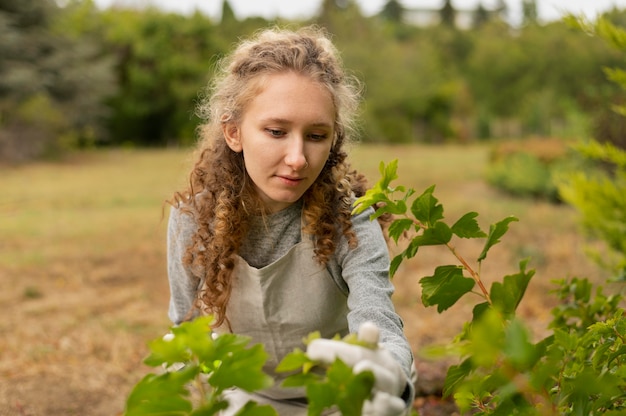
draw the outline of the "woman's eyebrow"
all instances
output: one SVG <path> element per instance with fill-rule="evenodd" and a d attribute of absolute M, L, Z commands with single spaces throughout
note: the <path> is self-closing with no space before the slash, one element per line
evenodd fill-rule
<path fill-rule="evenodd" d="M 278 117 L 270 117 L 261 119 L 261 123 L 272 123 L 288 125 L 293 124 L 293 121 L 286 119 Z M 311 127 L 322 128 L 332 128 L 334 124 L 324 121 L 318 121 L 311 123 L 307 125 Z"/>

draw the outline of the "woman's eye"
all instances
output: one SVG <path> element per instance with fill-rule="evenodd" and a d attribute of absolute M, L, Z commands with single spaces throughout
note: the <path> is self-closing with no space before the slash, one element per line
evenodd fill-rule
<path fill-rule="evenodd" d="M 321 141 L 325 140 L 328 136 L 328 135 L 324 133 L 322 134 L 315 134 L 313 133 L 309 135 L 310 138 L 315 141 Z"/>
<path fill-rule="evenodd" d="M 266 128 L 265 130 L 270 136 L 275 137 L 282 137 L 284 134 L 285 133 L 281 130 L 276 129 Z"/>

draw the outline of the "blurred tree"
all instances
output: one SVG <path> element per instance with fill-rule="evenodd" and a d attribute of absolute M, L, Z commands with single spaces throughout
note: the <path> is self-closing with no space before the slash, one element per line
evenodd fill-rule
<path fill-rule="evenodd" d="M 442 24 L 448 27 L 452 28 L 456 27 L 456 12 L 452 5 L 451 0 L 445 0 L 443 6 L 440 11 L 440 19 Z"/>
<path fill-rule="evenodd" d="M 479 97 L 477 113 L 481 114 L 483 124 L 489 115 L 494 119 L 516 120 L 517 127 L 510 131 L 518 135 L 529 134 L 551 135 L 555 124 L 562 124 L 586 111 L 590 112 L 599 103 L 595 97 L 608 86 L 599 67 L 613 63 L 613 59 L 609 49 L 598 40 L 570 29 L 562 22 L 555 22 L 545 26 L 535 25 L 525 26 L 516 32 L 511 32 L 507 26 L 494 20 L 472 35 L 474 45 L 462 71 L 474 97 Z"/>
<path fill-rule="evenodd" d="M 198 94 L 204 87 L 210 76 L 212 59 L 219 51 L 216 45 L 214 25 L 208 18 L 197 12 L 188 17 L 176 14 L 163 13 L 156 9 L 136 10 L 113 9 L 104 12 L 107 25 L 106 42 L 117 55 L 117 74 L 120 90 L 110 101 L 112 112 L 110 127 L 112 144 L 133 143 L 140 145 L 158 146 L 194 142 L 194 130 L 198 120 L 194 118 L 195 101 Z"/>
<path fill-rule="evenodd" d="M 500 18 L 501 20 L 506 22 L 508 17 L 508 9 L 509 11 L 507 4 L 504 0 L 497 0 L 495 10 Z"/>
<path fill-rule="evenodd" d="M 525 25 L 532 25 L 537 23 L 538 19 L 538 13 L 536 0 L 522 0 L 522 23 Z"/>
<path fill-rule="evenodd" d="M 231 6 L 229 1 L 228 0 L 224 0 L 223 2 L 221 16 L 221 22 L 222 24 L 235 22 L 238 20 L 237 19 Z"/>
<path fill-rule="evenodd" d="M 383 7 L 379 14 L 379 16 L 385 20 L 399 24 L 403 22 L 404 12 L 404 7 L 396 0 L 388 0 Z"/>
<path fill-rule="evenodd" d="M 78 39 L 61 32 L 57 19 L 62 19 L 65 10 L 60 9 L 53 0 L 1 0 L 0 5 L 0 37 L 4 40 L 0 45 L 0 158 L 16 161 L 27 160 L 60 151 L 65 148 L 93 142 L 103 132 L 98 127 L 104 112 L 102 102 L 111 85 L 107 63 L 96 43 L 89 39 Z"/>
<path fill-rule="evenodd" d="M 489 21 L 491 16 L 490 12 L 483 6 L 482 2 L 479 2 L 473 14 L 473 20 L 472 25 L 475 29 L 480 27 Z"/>

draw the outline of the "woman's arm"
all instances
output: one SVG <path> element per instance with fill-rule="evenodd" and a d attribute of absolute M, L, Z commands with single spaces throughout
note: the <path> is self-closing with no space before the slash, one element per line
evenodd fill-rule
<path fill-rule="evenodd" d="M 369 321 L 375 323 L 380 330 L 380 344 L 389 351 L 402 367 L 407 377 L 407 390 L 403 396 L 404 400 L 411 401 L 414 395 L 414 389 L 411 378 L 414 373 L 413 355 L 409 343 L 404 334 L 402 320 L 395 310 L 391 297 L 395 289 L 389 278 L 389 268 L 390 260 L 387 244 L 378 221 L 370 221 L 369 216 L 374 212 L 371 208 L 364 212 L 352 218 L 354 230 L 358 239 L 358 246 L 354 249 L 349 249 L 346 241 L 339 245 L 337 252 L 337 265 L 333 262 L 328 264 L 332 274 L 340 273 L 349 290 L 348 301 L 349 312 L 348 319 L 350 332 L 356 333 L 362 324 Z"/>
<path fill-rule="evenodd" d="M 194 305 L 198 288 L 200 283 L 200 279 L 192 274 L 188 266 L 185 265 L 183 261 L 187 248 L 190 245 L 192 237 L 196 230 L 196 226 L 191 215 L 187 214 L 176 208 L 172 207 L 170 211 L 167 233 L 167 268 L 170 291 L 170 298 L 168 316 L 176 326 L 185 320 L 197 316 L 197 311 L 190 315 L 189 314 Z"/>

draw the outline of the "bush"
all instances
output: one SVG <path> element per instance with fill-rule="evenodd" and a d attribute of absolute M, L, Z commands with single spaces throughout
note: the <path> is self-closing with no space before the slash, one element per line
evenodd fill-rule
<path fill-rule="evenodd" d="M 539 198 L 554 202 L 561 202 L 556 182 L 563 172 L 582 167 L 582 162 L 574 153 L 569 150 L 569 145 L 566 141 L 554 138 L 534 138 L 526 140 L 501 142 L 495 145 L 491 152 L 489 165 L 486 170 L 486 180 L 495 187 L 515 196 Z"/>

